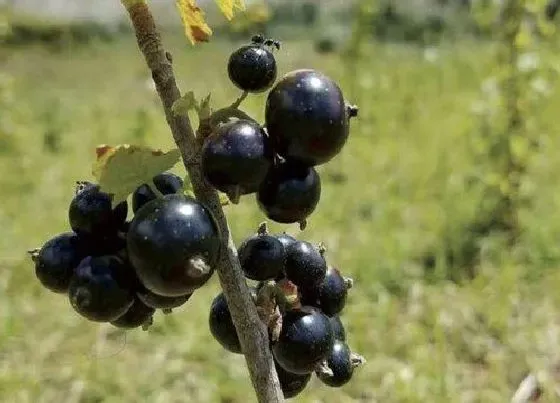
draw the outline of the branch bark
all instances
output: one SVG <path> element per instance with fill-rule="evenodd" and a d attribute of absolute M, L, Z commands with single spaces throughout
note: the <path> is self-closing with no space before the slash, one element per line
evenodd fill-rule
<path fill-rule="evenodd" d="M 126 8 L 135 31 L 138 45 L 152 74 L 153 80 L 162 103 L 166 118 L 175 142 L 181 153 L 184 165 L 192 182 L 194 192 L 198 200 L 207 206 L 217 220 L 223 239 L 219 264 L 217 270 L 222 288 L 230 309 L 245 357 L 253 385 L 259 402 L 264 403 L 280 403 L 284 400 L 270 349 L 267 329 L 260 319 L 246 283 L 238 260 L 236 248 L 230 233 L 228 224 L 217 193 L 214 189 L 206 184 L 203 178 L 200 165 L 200 148 L 196 140 L 194 131 L 188 116 L 175 116 L 171 109 L 173 104 L 181 95 L 176 83 L 172 66 L 171 55 L 164 50 L 154 19 L 145 0 L 120 0 Z"/>

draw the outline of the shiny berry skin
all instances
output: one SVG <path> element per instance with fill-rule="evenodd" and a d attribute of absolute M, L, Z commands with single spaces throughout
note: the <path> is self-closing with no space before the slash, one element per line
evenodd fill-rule
<path fill-rule="evenodd" d="M 205 141 L 202 152 L 202 171 L 208 183 L 220 191 L 229 194 L 236 192 L 240 195 L 248 194 L 256 192 L 266 175 L 273 162 L 273 153 L 269 138 L 258 123 L 247 120 L 238 120 L 223 124 L 209 137 Z"/>
<path fill-rule="evenodd" d="M 293 243 L 297 241 L 297 239 L 290 235 L 284 232 L 284 233 L 274 235 L 283 245 L 285 249 Z"/>
<path fill-rule="evenodd" d="M 87 249 L 84 244 L 77 235 L 70 232 L 60 234 L 49 240 L 44 244 L 34 259 L 36 276 L 44 287 L 56 293 L 65 293 L 68 289 L 69 284 L 75 270 L 80 263 L 87 255 Z"/>
<path fill-rule="evenodd" d="M 219 293 L 214 299 L 211 305 L 209 317 L 209 326 L 211 334 L 220 344 L 225 349 L 233 353 L 242 354 L 242 351 L 240 343 L 231 315 L 224 293 Z"/>
<path fill-rule="evenodd" d="M 277 68 L 275 58 L 271 51 L 262 46 L 255 44 L 243 46 L 232 53 L 229 59 L 227 68 L 229 77 L 236 87 L 244 91 L 255 93 L 266 91 L 272 86 L 277 76 Z"/>
<path fill-rule="evenodd" d="M 238 249 L 238 254 L 241 266 L 246 277 L 253 280 L 262 281 L 273 279 L 283 272 L 285 261 L 285 250 L 283 244 L 274 236 L 263 234 L 257 234 L 245 240 Z"/>
<path fill-rule="evenodd" d="M 332 351 L 327 359 L 327 366 L 333 371 L 333 375 L 331 376 L 317 372 L 318 378 L 325 384 L 332 387 L 340 387 L 349 382 L 352 377 L 354 368 L 352 362 L 351 351 L 344 341 L 336 340 L 334 343 Z"/>
<path fill-rule="evenodd" d="M 157 175 L 153 178 L 154 185 L 160 193 L 164 195 L 178 193 L 183 187 L 183 180 L 178 176 L 169 172 L 165 172 Z M 157 198 L 157 196 L 151 188 L 152 184 L 143 184 L 134 191 L 132 197 L 132 211 L 135 213 L 144 205 L 148 202 Z"/>
<path fill-rule="evenodd" d="M 289 399 L 294 397 L 301 393 L 305 388 L 309 382 L 311 378 L 312 373 L 304 374 L 296 374 L 289 372 L 285 370 L 281 367 L 275 359 L 275 367 L 279 380 L 282 391 L 285 399 Z"/>
<path fill-rule="evenodd" d="M 321 191 L 321 180 L 314 168 L 304 166 L 286 161 L 279 164 L 270 169 L 259 189 L 257 195 L 258 205 L 268 218 L 277 222 L 286 224 L 305 221 L 305 219 L 311 215 L 317 206 L 320 199 Z"/>
<path fill-rule="evenodd" d="M 146 305 L 139 299 L 135 297 L 134 302 L 130 308 L 121 316 L 115 320 L 110 322 L 113 326 L 121 328 L 125 328 L 129 329 L 134 328 L 145 325 L 150 323 L 155 312 L 155 309 Z"/>
<path fill-rule="evenodd" d="M 314 70 L 304 69 L 290 72 L 280 79 L 268 94 L 265 112 L 265 125 L 277 153 L 289 160 L 297 160 L 306 165 L 312 166 L 326 163 L 340 152 L 347 140 L 349 132 L 349 119 L 343 95 L 338 85 L 324 74 Z"/>
<path fill-rule="evenodd" d="M 286 258 L 285 269 L 287 279 L 294 283 L 302 293 L 307 289 L 313 289 L 320 285 L 325 278 L 327 270 L 327 264 L 319 249 L 312 244 L 306 241 L 301 241 L 297 240 L 286 249 Z"/>
<path fill-rule="evenodd" d="M 280 366 L 282 366 L 286 371 L 298 374 L 305 374 L 313 372 L 319 363 L 328 357 L 331 352 L 334 342 L 334 335 L 328 317 L 319 311 L 313 309 L 309 312 L 292 310 L 285 313 L 282 322 L 282 329 L 278 341 L 274 343 L 272 348 L 274 356 Z"/>
<path fill-rule="evenodd" d="M 321 309 L 322 312 L 329 316 L 335 315 L 341 312 L 346 304 L 348 289 L 345 280 L 340 273 L 338 269 L 332 267 L 328 267 L 324 280 L 316 287 L 303 291 L 304 296 L 303 300 L 305 304 L 311 305 Z"/>
<path fill-rule="evenodd" d="M 193 293 L 182 296 L 170 297 L 161 296 L 156 294 L 144 288 L 136 292 L 137 297 L 146 305 L 153 308 L 158 309 L 171 309 L 176 308 L 181 306 L 189 300 Z"/>
<path fill-rule="evenodd" d="M 135 214 L 127 234 L 127 247 L 129 259 L 144 287 L 158 295 L 172 297 L 183 296 L 192 292 L 206 283 L 212 275 L 217 261 L 220 247 L 220 238 L 216 221 L 207 208 L 191 197 L 179 194 L 172 194 L 150 201 Z"/>
<path fill-rule="evenodd" d="M 331 324 L 334 334 L 336 340 L 345 341 L 346 341 L 346 332 L 343 323 L 342 323 L 339 315 L 335 315 L 328 318 Z"/>
<path fill-rule="evenodd" d="M 127 312 L 134 302 L 133 285 L 130 280 L 129 267 L 119 259 L 113 256 L 102 256 L 98 257 L 85 257 L 77 267 L 69 285 L 68 294 L 71 305 L 78 313 L 87 319 L 98 322 L 109 322 L 115 320 Z"/>
<path fill-rule="evenodd" d="M 120 202 L 113 210 L 112 205 L 112 196 L 100 190 L 99 186 L 91 183 L 85 183 L 83 188 L 77 192 L 70 204 L 69 211 L 69 220 L 72 230 L 80 236 L 100 237 L 116 233 L 120 227 L 124 224 L 127 214 L 127 201 Z"/>

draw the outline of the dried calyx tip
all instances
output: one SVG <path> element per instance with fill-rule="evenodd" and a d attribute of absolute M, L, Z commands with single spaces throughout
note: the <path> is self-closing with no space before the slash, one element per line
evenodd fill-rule
<path fill-rule="evenodd" d="M 367 361 L 364 357 L 356 353 L 351 353 L 350 359 L 353 367 L 355 368 L 360 366 L 366 363 Z"/>
<path fill-rule="evenodd" d="M 315 369 L 315 372 L 323 376 L 327 376 L 330 377 L 334 376 L 334 374 L 332 370 L 328 365 L 326 361 L 321 361 L 323 362 L 319 363 Z"/>
<path fill-rule="evenodd" d="M 305 220 L 300 221 L 299 223 L 299 227 L 301 231 L 305 230 L 307 226 L 307 220 L 303 219 Z"/>
<path fill-rule="evenodd" d="M 351 289 L 354 285 L 354 282 L 352 278 L 348 277 L 344 277 L 343 279 L 347 289 Z"/>
<path fill-rule="evenodd" d="M 325 244 L 323 242 L 319 242 L 318 246 L 318 250 L 322 257 L 326 253 L 327 249 Z"/>
<path fill-rule="evenodd" d="M 267 222 L 265 221 L 261 223 L 260 223 L 257 229 L 257 234 L 260 235 L 267 235 L 268 233 L 268 229 Z"/>
<path fill-rule="evenodd" d="M 27 251 L 31 258 L 34 262 L 36 261 L 39 255 L 41 248 L 35 248 Z"/>
<path fill-rule="evenodd" d="M 210 272 L 211 268 L 205 261 L 202 257 L 194 257 L 189 259 L 187 267 L 187 274 L 192 277 L 202 277 L 206 275 Z"/>
<path fill-rule="evenodd" d="M 234 203 L 235 205 L 239 203 L 241 194 L 241 190 L 239 186 L 233 186 L 230 191 L 227 192 L 227 195 L 233 205 Z"/>
<path fill-rule="evenodd" d="M 356 105 L 352 105 L 348 104 L 346 108 L 347 108 L 347 110 L 349 118 L 357 117 L 359 112 L 359 107 Z"/>

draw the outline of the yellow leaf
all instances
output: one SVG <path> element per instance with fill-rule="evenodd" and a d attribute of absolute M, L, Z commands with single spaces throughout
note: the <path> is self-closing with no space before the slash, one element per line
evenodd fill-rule
<path fill-rule="evenodd" d="M 245 9 L 244 0 L 216 0 L 217 3 L 221 11 L 229 21 L 232 19 L 236 10 L 244 11 Z"/>
<path fill-rule="evenodd" d="M 180 153 L 178 149 L 173 149 L 167 152 L 144 147 L 129 145 L 123 145 L 114 146 L 103 145 L 96 148 L 97 158 L 93 166 L 93 173 L 102 191 L 113 195 L 113 204 L 115 205 L 124 200 L 140 185 L 152 182 L 153 177 L 173 167 L 180 160 Z"/>
<path fill-rule="evenodd" d="M 196 5 L 196 0 L 176 0 L 176 4 L 184 26 L 186 36 L 193 45 L 200 42 L 207 42 L 212 34 L 211 28 L 206 24 L 203 10 Z"/>

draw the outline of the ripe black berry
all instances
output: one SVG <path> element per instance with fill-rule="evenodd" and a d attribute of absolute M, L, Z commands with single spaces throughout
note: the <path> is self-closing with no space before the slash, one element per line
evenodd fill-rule
<path fill-rule="evenodd" d="M 293 243 L 297 241 L 297 239 L 290 235 L 284 232 L 283 233 L 274 235 L 283 245 L 286 250 L 292 243 Z"/>
<path fill-rule="evenodd" d="M 282 77 L 268 95 L 265 113 L 266 128 L 274 145 L 276 152 L 286 159 L 298 160 L 307 165 L 317 165 L 325 163 L 338 154 L 346 142 L 349 132 L 349 118 L 343 95 L 338 85 L 328 77 L 317 71 L 305 69 L 293 71 Z"/>
<path fill-rule="evenodd" d="M 259 44 L 250 44 L 242 47 L 232 53 L 228 62 L 228 74 L 230 79 L 236 87 L 244 91 L 257 93 L 265 91 L 270 88 L 276 79 L 277 75 L 277 68 L 275 58 L 271 51 Z"/>
<path fill-rule="evenodd" d="M 179 194 L 172 194 L 151 201 L 138 210 L 127 233 L 127 244 L 128 256 L 140 280 L 145 287 L 156 294 L 170 297 L 183 296 L 192 292 L 207 282 L 213 273 L 220 247 L 220 239 L 216 222 L 210 212 L 200 203 L 191 197 Z"/>
<path fill-rule="evenodd" d="M 223 348 L 233 353 L 242 354 L 242 351 L 240 343 L 231 315 L 226 299 L 223 293 L 221 293 L 215 297 L 210 308 L 209 321 L 210 332 Z"/>
<path fill-rule="evenodd" d="M 327 359 L 327 364 L 334 374 L 332 376 L 318 372 L 316 373 L 319 379 L 325 384 L 332 387 L 340 387 L 347 383 L 352 378 L 354 367 L 352 360 L 352 353 L 346 343 L 336 339 L 332 351 Z"/>
<path fill-rule="evenodd" d="M 126 312 L 126 313 L 119 317 L 115 320 L 110 323 L 116 327 L 123 328 L 135 328 L 141 326 L 150 324 L 152 320 L 153 314 L 155 313 L 155 309 L 146 305 L 139 299 L 135 297 L 134 302 L 130 308 Z"/>
<path fill-rule="evenodd" d="M 154 185 L 160 193 L 164 195 L 177 193 L 179 191 L 183 188 L 183 180 L 178 176 L 169 172 L 165 172 L 157 175 L 153 178 Z M 150 187 L 152 185 L 143 184 L 135 190 L 132 196 L 132 211 L 135 213 L 144 205 L 148 202 L 157 198 L 157 196 Z"/>
<path fill-rule="evenodd" d="M 331 324 L 334 334 L 336 340 L 345 341 L 346 341 L 346 332 L 343 324 L 340 319 L 339 315 L 335 315 L 328 318 Z"/>
<path fill-rule="evenodd" d="M 125 222 L 127 214 L 127 201 L 120 202 L 113 210 L 112 205 L 112 196 L 101 191 L 98 185 L 87 183 L 81 183 L 81 188 L 76 194 L 70 204 L 69 211 L 69 220 L 72 230 L 81 236 L 100 237 L 107 235 L 111 235 L 117 232 Z"/>
<path fill-rule="evenodd" d="M 158 295 L 144 288 L 136 292 L 138 298 L 146 305 L 153 308 L 159 309 L 163 309 L 167 310 L 179 307 L 188 301 L 193 293 L 182 296 L 172 297 L 167 297 Z"/>
<path fill-rule="evenodd" d="M 297 374 L 304 374 L 313 372 L 317 365 L 327 358 L 332 349 L 334 341 L 334 335 L 328 317 L 319 311 L 311 310 L 307 311 L 297 311 L 293 310 L 285 313 L 282 322 L 282 330 L 278 340 L 273 346 L 273 353 L 278 363 L 287 371 Z"/>
<path fill-rule="evenodd" d="M 281 367 L 275 359 L 275 366 L 279 380 L 282 391 L 285 399 L 289 399 L 295 397 L 304 390 L 308 383 L 311 378 L 311 373 L 305 374 L 296 374 L 289 372 L 285 370 Z"/>
<path fill-rule="evenodd" d="M 242 195 L 256 192 L 266 175 L 273 161 L 273 152 L 267 135 L 257 123 L 246 120 L 238 120 L 222 124 L 205 142 L 202 153 L 202 171 L 207 181 L 215 188 L 229 195 Z"/>
<path fill-rule="evenodd" d="M 115 320 L 127 312 L 134 302 L 133 286 L 130 282 L 130 268 L 115 256 L 101 256 L 99 257 L 87 257 L 81 261 L 70 282 L 68 290 L 69 299 L 74 309 L 82 316 L 92 321 L 107 322 Z"/>
<path fill-rule="evenodd" d="M 286 261 L 285 265 L 286 277 L 302 291 L 308 289 L 314 289 L 324 280 L 327 270 L 327 264 L 319 249 L 312 244 L 306 241 L 296 241 L 289 246 L 286 251 Z"/>
<path fill-rule="evenodd" d="M 84 244 L 75 233 L 68 232 L 56 236 L 45 243 L 40 250 L 31 254 L 35 264 L 35 274 L 43 286 L 52 291 L 58 293 L 65 293 L 68 289 L 69 284 L 75 269 L 79 264 L 87 255 L 87 251 Z"/>
<path fill-rule="evenodd" d="M 304 303 L 320 308 L 322 312 L 329 316 L 335 315 L 342 311 L 346 303 L 348 288 L 348 280 L 344 278 L 336 268 L 329 267 L 327 271 L 324 279 L 318 286 L 311 289 L 306 289 L 302 291 Z"/>
<path fill-rule="evenodd" d="M 314 211 L 320 199 L 321 189 L 321 183 L 320 178 L 314 168 L 288 162 L 282 162 L 276 166 L 272 167 L 259 188 L 257 195 L 257 200 L 260 208 L 266 214 L 268 218 L 280 223 L 286 223 L 304 222 L 309 215 Z"/>
<path fill-rule="evenodd" d="M 253 280 L 262 281 L 276 278 L 284 270 L 285 256 L 285 252 L 283 244 L 275 237 L 267 234 L 257 234 L 245 240 L 239 248 L 238 252 L 240 263 L 246 277 Z"/>

